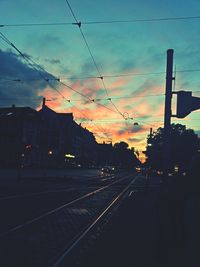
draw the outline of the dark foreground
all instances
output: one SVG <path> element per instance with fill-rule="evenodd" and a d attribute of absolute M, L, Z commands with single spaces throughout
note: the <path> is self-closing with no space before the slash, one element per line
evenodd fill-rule
<path fill-rule="evenodd" d="M 151 176 L 148 180 L 145 174 L 139 173 L 121 174 L 101 176 L 98 171 L 89 171 L 77 172 L 55 179 L 23 180 L 17 183 L 2 181 L 0 195 L 1 220 L 0 225 L 1 250 L 0 266 L 40 267 L 76 267 L 112 267 L 116 266 L 131 267 L 173 267 L 200 266 L 199 248 L 200 234 L 200 196 L 197 189 L 195 194 L 188 194 L 186 198 L 176 192 L 167 193 L 161 188 L 159 176 Z M 129 182 L 133 181 L 128 189 L 114 208 L 109 211 L 99 224 L 90 231 L 76 247 L 76 244 L 63 260 L 56 260 L 62 255 L 65 244 L 76 237 L 84 225 L 89 225 L 90 219 L 98 217 L 98 207 L 101 211 Z M 80 197 L 105 186 L 105 193 L 100 191 L 97 195 L 93 195 L 88 199 Z M 73 206 L 69 203 L 73 200 Z M 111 184 L 111 187 L 106 187 Z"/>
<path fill-rule="evenodd" d="M 175 201 L 170 207 L 169 203 L 164 202 L 158 185 L 159 177 L 151 177 L 149 188 L 145 186 L 145 177 L 141 177 L 135 185 L 135 186 L 118 210 L 117 214 L 113 218 L 111 222 L 96 244 L 79 260 L 77 260 L 77 266 L 86 267 L 98 267 L 102 266 L 107 267 L 121 266 L 130 267 L 173 267 L 200 266 L 199 246 L 200 242 L 200 196 L 196 195 L 191 195 L 184 203 L 183 214 L 179 207 L 175 207 Z"/>

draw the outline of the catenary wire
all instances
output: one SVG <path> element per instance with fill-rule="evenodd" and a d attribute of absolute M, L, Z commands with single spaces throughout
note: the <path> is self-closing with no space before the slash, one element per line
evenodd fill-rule
<path fill-rule="evenodd" d="M 49 81 L 36 67 L 36 66 L 40 68 L 42 70 L 49 75 L 49 73 L 42 67 L 37 64 L 31 59 L 23 53 L 12 43 L 9 40 L 5 35 L 0 32 L 0 38 L 1 38 L 8 44 L 16 50 L 26 61 L 34 70 L 38 72 L 41 77 L 47 82 L 49 86 L 55 90 L 61 97 L 69 103 L 77 110 L 86 118 L 90 121 L 94 123 L 93 120 L 92 120 L 89 118 L 79 109 L 73 104 L 72 104 L 70 100 L 65 97 L 56 87 L 52 85 Z M 78 91 L 69 86 L 65 84 L 62 85 L 64 85 L 76 92 L 78 92 Z M 81 94 L 82 96 L 86 97 L 85 95 Z M 100 105 L 104 107 L 104 105 L 100 104 Z M 108 110 L 112 111 L 114 110 L 110 109 Z M 59 80 L 60 79 L 56 80 L 59 81 Z"/>
<path fill-rule="evenodd" d="M 172 21 L 176 21 L 191 20 L 195 20 L 200 19 L 200 16 L 185 16 L 181 17 L 173 17 L 153 18 L 136 19 L 118 20 L 109 20 L 89 21 L 83 21 L 80 23 L 86 25 L 101 24 L 111 24 L 128 23 L 132 23 L 149 22 L 153 22 Z M 51 22 L 49 23 L 22 23 L 4 24 L 0 24 L 0 27 L 23 27 L 42 26 L 59 26 L 74 25 L 74 23 L 72 22 Z M 78 21 L 75 23 L 79 23 Z"/>
<path fill-rule="evenodd" d="M 118 74 L 104 75 L 103 74 L 103 78 L 114 78 L 130 76 L 140 76 L 157 75 L 166 74 L 166 72 L 164 71 L 160 72 L 150 72 L 132 73 Z M 59 80 L 57 79 L 64 80 L 72 80 L 97 79 L 101 79 L 102 77 L 98 76 L 72 76 L 67 77 L 63 76 L 64 77 L 53 78 L 49 78 L 49 80 Z M 33 79 L 25 79 L 17 78 L 15 79 L 4 79 L 2 80 L 9 81 L 17 81 L 21 82 L 28 81 L 36 81 L 41 80 L 37 78 Z M 176 73 L 181 73 L 200 72 L 200 69 L 187 69 L 183 70 L 176 70 Z M 2 77 L 2 75 L 0 78 L 1 81 Z"/>
<path fill-rule="evenodd" d="M 49 75 L 50 75 L 44 68 L 40 66 L 33 60 L 28 57 L 23 53 L 12 43 L 7 39 L 7 37 L 0 32 L 0 37 L 10 45 L 27 61 L 29 65 L 37 71 L 41 77 L 43 81 L 44 80 L 64 99 L 68 102 L 70 102 L 70 100 L 65 97 L 57 88 L 49 82 L 54 80 L 58 82 L 64 86 L 80 95 L 85 98 L 90 102 L 92 102 L 98 105 L 103 107 L 108 110 L 113 112 L 118 113 L 118 112 L 100 103 L 94 101 L 96 100 L 92 99 L 75 89 L 63 82 L 61 82 L 59 78 L 47 78 L 37 69 L 38 67 L 43 71 Z M 13 80 L 16 81 L 22 81 L 20 80 Z M 37 67 L 37 68 L 35 67 L 36 65 Z"/>
<path fill-rule="evenodd" d="M 75 23 L 79 28 L 81 35 L 86 46 L 91 58 L 97 72 L 102 82 L 103 87 L 106 93 L 107 97 L 109 97 L 109 95 L 102 75 L 96 61 L 90 47 L 85 35 L 82 30 L 81 26 L 81 22 L 79 22 L 68 0 L 66 0 L 66 2 L 74 19 L 76 23 Z M 123 114 L 117 107 L 113 102 L 111 98 L 110 97 L 110 102 L 118 113 L 124 118 L 124 116 Z"/>

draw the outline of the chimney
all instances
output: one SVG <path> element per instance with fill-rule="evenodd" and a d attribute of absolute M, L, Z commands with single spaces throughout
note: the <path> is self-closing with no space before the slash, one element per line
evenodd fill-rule
<path fill-rule="evenodd" d="M 44 108 L 46 100 L 45 97 L 43 99 L 42 108 Z"/>

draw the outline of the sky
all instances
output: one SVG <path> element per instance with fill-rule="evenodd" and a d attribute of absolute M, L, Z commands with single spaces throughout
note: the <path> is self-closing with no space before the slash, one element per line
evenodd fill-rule
<path fill-rule="evenodd" d="M 138 1 L 128 0 L 121 1 L 117 0 L 102 1 L 90 0 L 55 0 L 43 0 L 37 1 L 17 0 L 13 1 L 5 0 L 0 0 L 0 30 L 1 34 L 0 43 L 0 106 L 29 106 L 38 110 L 41 106 L 43 96 L 47 99 L 47 106 L 58 112 L 73 112 L 74 119 L 93 132 L 98 142 L 115 142 L 123 141 L 142 153 L 145 148 L 150 128 L 156 129 L 163 126 L 164 102 L 166 72 L 166 49 L 174 49 L 174 71 L 175 81 L 173 85 L 173 91 L 185 90 L 192 91 L 194 96 L 200 97 L 200 81 L 199 77 L 200 69 L 200 0 L 183 1 L 179 0 L 158 1 L 154 0 L 142 0 Z M 183 124 L 200 134 L 199 111 L 195 111 L 183 119 L 172 118 L 172 122 Z M 176 100 L 173 96 L 173 112 L 175 113 Z M 81 22 L 81 27 L 74 23 Z M 190 17 L 190 19 L 179 19 L 184 17 Z"/>

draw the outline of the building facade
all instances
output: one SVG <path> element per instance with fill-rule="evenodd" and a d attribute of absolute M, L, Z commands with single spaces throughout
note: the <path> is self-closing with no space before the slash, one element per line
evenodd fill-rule
<path fill-rule="evenodd" d="M 81 166 L 86 167 L 94 165 L 96 160 L 96 151 L 97 143 L 93 134 L 85 128 L 75 122 L 72 113 L 57 113 L 45 105 L 45 101 L 44 99 L 42 109 L 38 111 L 28 107 L 17 107 L 13 106 L 9 108 L 0 108 L 0 168 L 7 168 L 60 168 Z"/>

